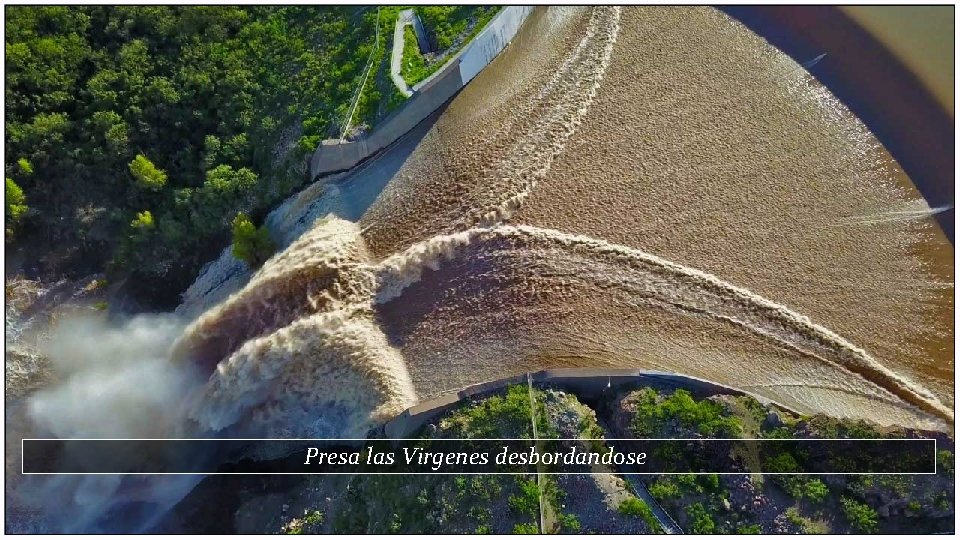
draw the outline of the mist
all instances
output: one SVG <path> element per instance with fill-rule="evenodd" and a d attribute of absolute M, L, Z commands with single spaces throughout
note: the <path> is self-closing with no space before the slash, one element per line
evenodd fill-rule
<path fill-rule="evenodd" d="M 189 363 L 170 361 L 169 348 L 185 327 L 185 321 L 171 315 L 141 315 L 122 322 L 107 322 L 104 317 L 72 316 L 61 319 L 41 347 L 41 352 L 49 361 L 50 381 L 46 386 L 28 396 L 22 404 L 23 418 L 15 427 L 9 424 L 8 440 L 23 438 L 177 438 L 187 436 L 192 430 L 185 420 L 185 403 L 204 380 Z M 16 505 L 36 510 L 45 526 L 63 532 L 110 532 L 144 530 L 192 489 L 201 478 L 197 476 L 18 476 L 19 480 L 10 487 Z M 30 524 L 20 522 L 19 527 L 30 528 Z"/>

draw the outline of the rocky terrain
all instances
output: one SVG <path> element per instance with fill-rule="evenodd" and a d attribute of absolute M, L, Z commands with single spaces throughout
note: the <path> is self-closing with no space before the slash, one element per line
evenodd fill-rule
<path fill-rule="evenodd" d="M 683 390 L 667 391 L 645 388 L 621 394 L 614 400 L 612 420 L 615 435 L 622 437 L 683 438 L 720 437 L 769 438 L 937 438 L 939 451 L 937 475 L 648 475 L 649 491 L 678 521 L 687 533 L 763 533 L 776 534 L 799 533 L 931 533 L 952 531 L 954 511 L 953 440 L 940 433 L 898 428 L 883 428 L 861 421 L 840 420 L 822 415 L 798 416 L 772 405 L 764 405 L 748 396 L 718 395 L 695 397 Z"/>
<path fill-rule="evenodd" d="M 543 475 L 539 483 L 534 475 L 307 476 L 303 477 L 210 477 L 176 507 L 158 532 L 314 533 L 531 533 L 541 531 L 540 502 L 544 501 L 542 527 L 546 532 L 645 534 L 663 532 L 660 520 L 643 496 L 652 497 L 672 522 L 688 533 L 855 533 L 944 532 L 953 530 L 953 440 L 944 434 L 892 428 L 820 416 L 804 417 L 738 394 L 695 395 L 683 390 L 645 387 L 611 392 L 606 399 L 587 404 L 571 393 L 544 387 L 532 392 L 539 438 L 582 439 L 584 446 L 603 445 L 608 438 L 830 438 L 937 437 L 940 451 L 937 476 L 885 475 L 868 476 L 726 475 L 630 475 L 624 470 L 597 465 L 593 474 Z M 429 438 L 524 438 L 532 436 L 531 395 L 526 386 L 512 386 L 485 396 L 464 401 L 413 436 Z M 228 497 L 211 497 L 216 493 L 229 493 Z"/>

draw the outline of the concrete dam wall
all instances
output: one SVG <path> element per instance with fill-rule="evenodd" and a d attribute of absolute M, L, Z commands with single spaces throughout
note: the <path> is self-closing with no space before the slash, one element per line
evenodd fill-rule
<path fill-rule="evenodd" d="M 310 161 L 311 181 L 322 175 L 348 170 L 367 158 L 384 149 L 413 128 L 450 99 L 496 57 L 509 43 L 519 30 L 525 20 L 533 10 L 533 6 L 506 6 L 496 15 L 481 33 L 431 77 L 414 87 L 414 93 L 403 105 L 380 122 L 367 137 L 354 141 L 325 140 L 317 148 Z"/>
<path fill-rule="evenodd" d="M 739 389 L 684 374 L 630 369 L 561 368 L 544 370 L 529 374 L 532 382 L 575 393 L 578 397 L 590 400 L 599 398 L 609 391 L 616 391 L 625 387 L 644 385 L 662 388 L 685 389 L 700 397 L 716 394 L 747 395 L 765 404 L 772 404 L 790 413 L 800 415 L 798 411 L 760 396 Z M 478 384 L 418 404 L 406 410 L 384 425 L 384 432 L 388 438 L 401 438 L 409 436 L 418 429 L 459 405 L 467 398 L 480 398 L 513 384 L 527 384 L 527 373 Z"/>

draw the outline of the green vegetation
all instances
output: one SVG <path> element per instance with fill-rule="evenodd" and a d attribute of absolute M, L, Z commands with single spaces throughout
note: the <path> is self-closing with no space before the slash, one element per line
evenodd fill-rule
<path fill-rule="evenodd" d="M 633 420 L 632 429 L 637 436 L 654 436 L 671 420 L 678 421 L 683 428 L 692 430 L 704 437 L 736 437 L 743 431 L 739 420 L 727 415 L 722 405 L 710 400 L 695 400 L 687 390 L 678 389 L 670 396 L 664 397 L 651 388 L 645 388 L 639 392 L 636 415 Z"/>
<path fill-rule="evenodd" d="M 401 70 L 401 75 L 408 84 L 413 85 L 427 78 L 431 73 L 428 69 L 426 61 L 420 51 L 416 34 L 412 26 L 407 24 L 404 29 L 404 41 Z"/>
<path fill-rule="evenodd" d="M 267 229 L 263 226 L 257 228 L 244 213 L 240 213 L 234 219 L 232 223 L 233 243 L 232 252 L 234 256 L 243 261 L 253 268 L 258 268 L 274 253 L 275 247 L 269 236 Z"/>
<path fill-rule="evenodd" d="M 767 459 L 764 465 L 764 470 L 770 473 L 792 473 L 800 471 L 800 466 L 794 456 L 788 452 L 783 452 L 772 458 Z"/>
<path fill-rule="evenodd" d="M 710 514 L 702 503 L 695 503 L 687 507 L 686 511 L 690 524 L 690 532 L 697 534 L 710 534 L 714 533 L 716 526 L 714 521 Z"/>
<path fill-rule="evenodd" d="M 937 454 L 937 466 L 938 472 L 943 472 L 953 478 L 955 465 L 953 452 L 946 450 L 940 450 Z"/>
<path fill-rule="evenodd" d="M 17 241 L 60 253 L 43 271 L 80 273 L 106 269 L 118 277 L 134 276 L 141 295 L 158 304 L 173 302 L 199 268 L 229 240 L 231 220 L 239 211 L 258 218 L 305 183 L 304 158 L 322 139 L 338 133 L 374 46 L 376 9 L 365 7 L 271 6 L 13 6 L 6 11 L 6 169 L 8 201 L 7 229 L 17 224 Z M 150 232 L 130 228 L 146 210 L 154 219 Z M 31 213 L 20 209 L 30 200 Z"/>
<path fill-rule="evenodd" d="M 575 514 L 560 514 L 557 519 L 562 533 L 575 533 L 581 531 L 581 526 L 580 522 Z"/>
<path fill-rule="evenodd" d="M 420 51 L 414 30 L 409 25 L 404 31 L 404 42 L 401 72 L 403 79 L 411 86 L 423 81 L 434 73 L 476 36 L 499 11 L 500 6 L 464 6 L 419 6 L 415 8 L 427 33 L 428 37 L 436 53 L 426 57 Z"/>
<path fill-rule="evenodd" d="M 813 479 L 805 483 L 803 495 L 813 503 L 820 503 L 824 501 L 830 493 L 828 488 L 825 483 L 818 479 Z"/>
<path fill-rule="evenodd" d="M 620 495 L 614 516 L 604 513 L 599 524 L 592 503 L 583 505 L 583 497 L 594 490 L 579 490 L 585 485 L 562 476 L 526 474 L 517 476 L 475 475 L 356 476 L 325 487 L 332 526 L 321 532 L 298 517 L 285 527 L 286 532 L 384 533 L 425 534 L 448 533 L 538 533 L 541 501 L 544 509 L 544 533 L 609 532 L 662 532 L 652 508 L 637 497 Z M 758 483 L 753 473 L 727 477 L 714 474 L 651 475 L 649 491 L 689 534 L 748 534 L 802 532 L 809 534 L 848 532 L 944 532 L 952 527 L 953 484 L 941 464 L 938 476 L 862 475 L 823 477 L 783 474 L 770 475 L 771 482 Z M 448 412 L 417 434 L 423 438 L 526 438 L 531 436 L 530 389 L 523 383 L 483 397 L 474 397 Z M 611 396 L 616 407 L 597 409 L 605 418 L 577 399 L 576 393 L 533 389 L 534 415 L 543 438 L 585 438 L 622 437 L 633 423 L 619 415 L 634 412 L 640 390 Z M 780 410 L 778 419 L 767 419 L 767 412 L 744 399 L 721 396 L 698 402 L 676 393 L 660 396 L 655 405 L 684 412 L 688 421 L 664 424 L 662 436 L 669 437 L 704 423 L 717 426 L 716 415 L 735 417 L 754 430 L 783 424 L 787 436 L 819 437 L 819 431 L 806 432 L 813 424 L 841 434 L 875 428 L 850 421 L 834 421 L 818 417 L 799 418 Z M 789 470 L 796 457 L 781 451 L 772 460 Z M 617 432 L 607 433 L 601 423 L 616 426 Z M 954 456 L 941 453 L 937 459 L 950 462 Z M 323 490 L 310 489 L 311 497 Z"/>
<path fill-rule="evenodd" d="M 679 497 L 681 492 L 679 486 L 668 478 L 664 478 L 651 485 L 649 489 L 651 495 L 660 501 L 665 501 Z"/>
<path fill-rule="evenodd" d="M 485 26 L 499 10 L 500 6 L 478 6 L 462 5 L 460 6 L 417 6 L 416 11 L 427 31 L 429 37 L 438 51 L 445 51 L 453 46 L 458 39 L 461 44 L 465 44 Z"/>
<path fill-rule="evenodd" d="M 129 169 L 136 180 L 139 187 L 153 191 L 159 191 L 163 189 L 167 181 L 167 176 L 165 172 L 156 168 L 154 164 L 142 154 L 138 154 L 129 165 Z"/>
<path fill-rule="evenodd" d="M 508 499 L 509 508 L 520 515 L 535 517 L 538 515 L 540 506 L 540 491 L 536 479 L 526 479 L 522 477 L 517 477 L 517 483 L 520 493 Z"/>
<path fill-rule="evenodd" d="M 510 385 L 503 394 L 492 396 L 478 403 L 473 403 L 460 407 L 441 422 L 442 428 L 452 430 L 463 438 L 492 438 L 499 437 L 522 438 L 532 437 L 532 428 L 530 418 L 530 395 L 526 385 Z M 548 423 L 540 391 L 535 391 L 535 401 L 537 405 L 537 419 L 540 438 L 554 437 L 555 428 Z"/>
<path fill-rule="evenodd" d="M 351 126 L 365 126 L 369 129 L 402 104 L 406 99 L 396 87 L 390 75 L 390 63 L 394 29 L 399 13 L 405 8 L 402 6 L 379 6 L 379 33 L 376 45 L 370 57 L 371 66 L 370 73 L 360 89 L 356 108 L 349 122 Z"/>
<path fill-rule="evenodd" d="M 636 517 L 642 517 L 647 514 L 652 514 L 652 512 L 646 503 L 635 497 L 630 497 L 622 501 L 618 507 L 618 510 L 621 514 Z"/>
<path fill-rule="evenodd" d="M 5 182 L 5 194 L 6 210 L 5 208 L 7 241 L 12 240 L 15 225 L 21 220 L 26 213 L 28 209 L 26 202 L 26 198 L 22 189 L 14 180 L 8 177 Z"/>
<path fill-rule="evenodd" d="M 304 529 L 308 527 L 312 528 L 321 525 L 324 521 L 324 513 L 315 510 L 301 519 L 294 519 L 285 530 L 286 534 L 291 534 L 295 535 L 304 534 Z"/>
<path fill-rule="evenodd" d="M 513 534 L 538 534 L 540 533 L 538 525 L 535 523 L 519 523 L 514 526 Z"/>
<path fill-rule="evenodd" d="M 806 522 L 799 512 L 798 508 L 794 506 L 787 509 L 785 513 L 786 518 L 788 522 L 797 527 L 803 532 Z"/>
<path fill-rule="evenodd" d="M 649 506 L 643 501 L 635 497 L 630 497 L 622 501 L 618 507 L 618 512 L 626 516 L 636 517 L 642 519 L 651 531 L 661 532 L 660 525 Z"/>
<path fill-rule="evenodd" d="M 147 231 L 155 229 L 155 222 L 152 214 L 148 209 L 142 212 L 138 212 L 134 220 L 132 220 L 130 226 L 133 231 Z"/>
<path fill-rule="evenodd" d="M 871 533 L 876 532 L 878 524 L 877 521 L 878 515 L 876 511 L 869 506 L 847 497 L 841 497 L 841 509 L 853 528 L 862 533 Z"/>
<path fill-rule="evenodd" d="M 24 175 L 32 175 L 34 171 L 31 163 L 25 158 L 21 158 L 17 160 L 17 167 L 20 173 Z"/>
<path fill-rule="evenodd" d="M 361 476 L 351 479 L 344 496 L 347 504 L 334 514 L 333 531 L 339 533 L 432 533 L 449 531 L 452 523 L 456 523 L 456 530 L 463 532 L 489 533 L 494 531 L 492 509 L 495 500 L 505 500 L 511 524 L 516 520 L 521 531 L 531 526 L 539 532 L 536 522 L 539 515 L 541 488 L 533 476 L 447 476 L 415 475 L 411 476 Z M 525 385 L 514 385 L 495 395 L 462 406 L 447 413 L 438 423 L 438 433 L 420 436 L 468 438 L 523 438 L 532 436 L 529 388 Z M 545 477 L 542 494 L 545 502 L 559 509 L 560 492 L 555 479 Z M 549 436 L 557 431 L 548 425 L 541 392 L 535 391 L 538 427 Z M 559 526 L 573 530 L 577 517 L 558 515 Z"/>

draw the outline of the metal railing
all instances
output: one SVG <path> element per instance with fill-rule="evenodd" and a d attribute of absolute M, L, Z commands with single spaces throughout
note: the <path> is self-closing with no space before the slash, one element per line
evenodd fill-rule
<path fill-rule="evenodd" d="M 380 19 L 381 9 L 377 6 L 377 14 L 375 26 L 375 35 L 374 46 L 371 52 L 364 72 L 364 76 L 356 91 L 347 115 L 342 123 L 342 129 L 339 138 L 340 143 L 344 142 L 346 134 L 351 126 L 356 108 L 361 97 L 373 65 L 374 58 L 376 53 L 380 47 L 380 41 L 379 37 L 380 31 Z"/>

